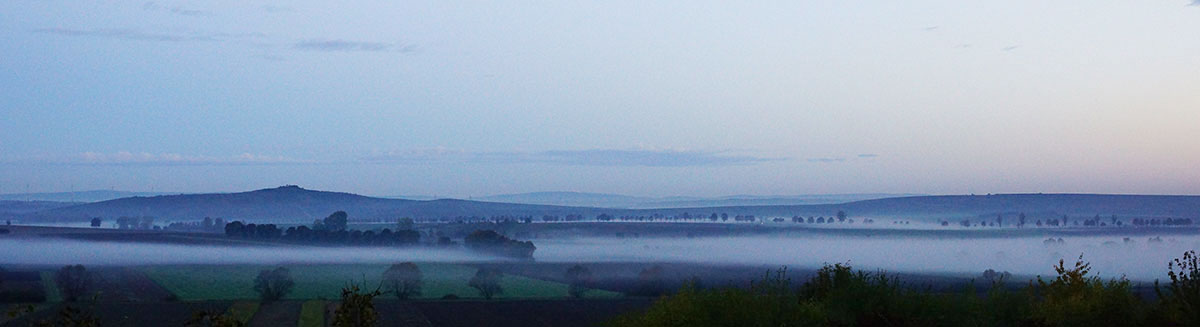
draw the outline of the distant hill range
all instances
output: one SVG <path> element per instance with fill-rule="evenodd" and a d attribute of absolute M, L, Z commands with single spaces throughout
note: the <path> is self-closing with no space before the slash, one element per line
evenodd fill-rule
<path fill-rule="evenodd" d="M 939 196 L 912 196 L 865 200 L 834 204 L 708 206 L 683 208 L 626 209 L 506 203 L 449 199 L 433 200 L 413 200 L 370 197 L 347 193 L 306 190 L 295 185 L 238 193 L 192 194 L 129 197 L 92 203 L 62 206 L 50 203 L 47 208 L 22 211 L 21 220 L 79 221 L 94 217 L 151 216 L 164 220 L 194 220 L 209 217 L 262 222 L 284 222 L 309 223 L 339 210 L 346 211 L 352 220 L 375 220 L 390 221 L 400 217 L 433 218 L 512 216 L 532 216 L 538 220 L 544 215 L 582 215 L 590 219 L 600 214 L 646 216 L 654 215 L 677 216 L 687 213 L 692 216 L 726 213 L 730 215 L 752 215 L 769 217 L 814 216 L 831 216 L 841 209 L 851 216 L 889 217 L 931 221 L 942 219 L 989 217 L 1026 213 L 1030 218 L 1069 215 L 1073 217 L 1109 216 L 1132 217 L 1167 217 L 1200 218 L 1200 196 L 1056 194 L 1026 194 Z"/>
<path fill-rule="evenodd" d="M 914 195 L 915 194 L 835 194 L 813 195 L 776 195 L 768 196 L 738 195 L 719 197 L 641 197 L 612 194 L 569 192 L 536 192 L 529 193 L 498 195 L 473 198 L 480 201 L 529 204 L 610 208 L 633 209 L 708 207 L 739 206 L 796 205 L 829 204 Z"/>
<path fill-rule="evenodd" d="M 66 202 L 42 201 L 16 201 L 0 200 L 0 219 L 9 219 L 18 218 L 24 215 L 40 211 L 77 205 L 82 203 Z"/>
<path fill-rule="evenodd" d="M 0 194 L 0 201 L 40 201 L 63 202 L 95 202 L 111 200 L 120 198 L 140 196 L 151 196 L 173 194 L 180 194 L 178 193 L 133 192 L 104 190 L 91 190 L 89 191 L 67 192 L 35 193 Z"/>
<path fill-rule="evenodd" d="M 30 220 L 57 220 L 75 221 L 95 217 L 150 216 L 166 220 L 199 219 L 207 217 L 255 221 L 311 223 L 314 219 L 323 218 L 336 211 L 346 211 L 353 220 L 392 220 L 402 217 L 427 218 L 510 215 L 514 216 L 583 214 L 596 215 L 599 209 L 499 203 L 445 199 L 424 201 L 370 197 L 347 193 L 307 190 L 294 185 L 237 193 L 187 194 L 175 195 L 137 196 L 37 211 L 24 216 Z"/>

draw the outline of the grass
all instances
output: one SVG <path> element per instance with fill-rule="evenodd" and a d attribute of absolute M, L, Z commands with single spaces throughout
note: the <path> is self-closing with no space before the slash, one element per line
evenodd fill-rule
<path fill-rule="evenodd" d="M 274 267 L 257 265 L 183 265 L 146 267 L 142 270 L 152 279 L 185 301 L 257 299 L 258 294 L 253 291 L 253 281 L 259 271 Z M 298 300 L 321 299 L 339 299 L 341 288 L 353 283 L 365 284 L 368 290 L 380 284 L 380 277 L 388 265 L 361 265 L 301 265 L 287 266 L 297 286 L 284 298 Z M 420 263 L 419 267 L 425 277 L 422 296 L 417 298 L 436 299 L 452 293 L 461 298 L 478 298 L 478 292 L 466 285 L 477 269 L 463 265 L 434 263 Z M 497 298 L 561 298 L 567 296 L 567 284 L 558 283 L 507 274 L 502 280 L 501 285 L 505 292 Z M 587 297 L 611 298 L 621 296 L 613 292 L 594 290 L 586 293 Z"/>
<path fill-rule="evenodd" d="M 63 298 L 54 280 L 54 272 L 44 271 L 40 272 L 41 282 L 45 290 L 45 294 L 46 302 L 62 302 Z"/>
<path fill-rule="evenodd" d="M 319 300 L 311 300 L 303 303 L 302 306 L 298 324 L 299 327 L 323 327 L 325 319 L 325 309 L 328 302 Z"/>
<path fill-rule="evenodd" d="M 228 311 L 231 317 L 240 322 L 245 323 L 249 323 L 250 320 L 258 310 L 260 306 L 260 303 L 255 301 L 239 301 L 231 305 Z"/>

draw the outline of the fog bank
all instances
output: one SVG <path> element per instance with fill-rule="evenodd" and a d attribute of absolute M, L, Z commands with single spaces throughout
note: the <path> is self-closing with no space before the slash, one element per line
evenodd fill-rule
<path fill-rule="evenodd" d="M 377 247 L 338 247 L 282 246 L 274 247 L 185 245 L 150 243 L 82 241 L 61 239 L 0 239 L 0 249 L 4 249 L 4 255 L 0 259 L 0 265 L 60 265 L 73 264 L 96 265 L 149 265 L 172 264 L 272 264 L 295 263 L 392 263 L 405 261 L 428 262 L 449 262 L 495 260 L 457 249 Z"/>
<path fill-rule="evenodd" d="M 1133 280 L 1146 281 L 1165 278 L 1169 259 L 1180 257 L 1184 251 L 1200 248 L 1200 236 L 1164 236 L 1161 242 L 1149 242 L 1146 236 L 1130 237 L 1130 242 L 1125 242 L 1122 237 L 1101 236 L 1063 237 L 1064 243 L 1044 244 L 1045 237 L 976 238 L 806 236 L 802 237 L 740 237 L 623 239 L 599 238 L 538 242 L 537 260 L 545 262 L 577 262 L 606 261 L 629 262 L 660 261 L 750 265 L 786 265 L 798 268 L 813 268 L 828 263 L 848 263 L 859 269 L 881 269 L 894 272 L 963 274 L 975 277 L 988 268 L 1020 275 L 1053 275 L 1052 265 L 1064 258 L 1069 266 L 1081 253 L 1092 266 L 1092 273 L 1107 278 L 1125 276 Z"/>
<path fill-rule="evenodd" d="M 1151 242 L 1147 236 L 1130 237 L 1128 243 L 1121 237 L 1105 236 L 1063 237 L 1063 243 L 1046 244 L 1044 237 L 983 238 L 940 237 L 810 235 L 806 236 L 662 238 L 593 238 L 536 240 L 535 260 L 543 262 L 673 262 L 727 265 L 785 265 L 795 268 L 815 268 L 827 263 L 848 263 L 859 269 L 912 273 L 957 274 L 976 276 L 988 268 L 1024 276 L 1053 274 L 1052 265 L 1062 258 L 1070 264 L 1081 254 L 1093 267 L 1092 272 L 1106 279 L 1123 275 L 1138 281 L 1166 280 L 1167 262 L 1188 250 L 1200 248 L 1200 236 L 1166 236 L 1159 242 Z M 310 263 L 315 264 L 422 262 L 477 262 L 510 260 L 475 254 L 460 249 L 375 247 L 251 246 L 223 246 L 84 241 L 60 239 L 0 239 L 0 248 L 4 249 L 0 265 L 66 265 L 259 264 Z"/>

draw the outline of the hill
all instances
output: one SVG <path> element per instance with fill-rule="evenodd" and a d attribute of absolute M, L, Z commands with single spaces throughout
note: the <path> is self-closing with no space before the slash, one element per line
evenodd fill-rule
<path fill-rule="evenodd" d="M 7 219 L 17 218 L 22 215 L 44 210 L 65 207 L 79 204 L 80 203 L 66 202 L 40 201 L 18 201 L 0 200 L 0 218 Z"/>
<path fill-rule="evenodd" d="M 1031 217 L 1058 217 L 1064 215 L 1075 217 L 1090 217 L 1097 215 L 1107 218 L 1112 215 L 1123 217 L 1167 217 L 1200 218 L 1200 196 L 1073 194 L 999 194 L 987 195 L 913 196 L 858 201 L 839 204 L 784 206 L 737 206 L 684 208 L 667 210 L 661 209 L 656 211 L 665 213 L 680 212 L 701 213 L 722 212 L 772 216 L 817 215 L 830 216 L 839 211 L 844 211 L 853 216 L 891 217 L 932 221 L 943 218 L 965 218 L 982 217 L 993 218 L 998 214 L 1011 215 L 1025 213 Z"/>
<path fill-rule="evenodd" d="M 566 192 L 534 192 L 526 193 L 497 195 L 473 198 L 477 200 L 493 202 L 606 208 L 629 209 L 649 209 L 672 208 L 746 206 L 783 205 L 805 205 L 843 203 L 863 200 L 907 196 L 902 194 L 828 194 L 806 195 L 771 195 L 767 196 L 739 195 L 716 197 L 645 197 L 598 193 Z"/>
<path fill-rule="evenodd" d="M 141 196 L 152 196 L 169 194 L 171 193 L 136 192 L 101 190 L 92 190 L 88 191 L 68 192 L 32 193 L 0 194 L 0 200 L 15 201 L 39 201 L 62 202 L 96 202 L 128 197 Z"/>
<path fill-rule="evenodd" d="M 347 193 L 306 190 L 297 186 L 284 186 L 276 188 L 236 193 L 189 194 L 142 197 L 131 197 L 38 211 L 25 217 L 31 220 L 57 220 L 76 221 L 95 217 L 150 216 L 167 220 L 193 220 L 208 217 L 254 221 L 308 223 L 337 211 L 346 211 L 353 220 L 393 220 L 400 217 L 429 218 L 468 216 L 569 214 L 594 214 L 594 209 L 550 206 L 481 202 L 449 199 L 423 201 L 369 197 Z"/>
<path fill-rule="evenodd" d="M 846 211 L 850 216 L 897 218 L 918 221 L 932 221 L 968 218 L 993 218 L 1000 214 L 1011 217 L 1023 212 L 1033 219 L 1040 218 L 1109 216 L 1132 217 L 1167 217 L 1200 218 L 1200 196 L 1065 194 L 1023 194 L 939 196 L 914 196 L 866 200 L 835 204 L 791 205 L 760 205 L 641 209 L 623 209 L 492 202 L 446 199 L 421 201 L 370 197 L 347 193 L 306 190 L 295 185 L 238 193 L 192 194 L 132 197 L 92 203 L 65 206 L 50 204 L 45 208 L 24 209 L 23 219 L 34 220 L 79 221 L 92 217 L 151 216 L 165 220 L 194 220 L 209 217 L 262 222 L 308 223 L 339 210 L 346 211 L 354 221 L 389 221 L 402 217 L 422 219 L 464 217 L 531 216 L 538 220 L 544 215 L 581 215 L 591 218 L 602 213 L 618 217 L 625 215 L 644 216 L 679 216 L 686 212 L 692 216 L 726 213 L 730 215 L 753 215 L 763 217 L 832 216 L 838 211 Z"/>

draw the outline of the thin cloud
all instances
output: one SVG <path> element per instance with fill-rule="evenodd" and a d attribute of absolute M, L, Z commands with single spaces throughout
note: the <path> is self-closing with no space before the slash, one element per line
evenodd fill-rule
<path fill-rule="evenodd" d="M 210 16 L 213 14 L 207 11 L 187 8 L 180 6 L 176 6 L 168 7 L 155 2 L 146 2 L 142 5 L 143 10 L 149 11 L 164 12 L 182 16 L 191 16 L 195 17 L 200 16 Z"/>
<path fill-rule="evenodd" d="M 85 29 L 63 28 L 43 28 L 32 30 L 33 33 L 75 37 L 103 38 L 136 41 L 171 42 L 206 42 L 259 39 L 267 36 L 261 33 L 227 33 L 219 32 L 215 33 L 207 32 L 150 32 L 134 29 Z"/>
<path fill-rule="evenodd" d="M 263 11 L 274 14 L 283 13 L 291 13 L 297 11 L 291 7 L 271 5 L 265 5 L 261 7 Z"/>
<path fill-rule="evenodd" d="M 182 42 L 215 41 L 218 39 L 218 35 L 214 34 L 188 33 L 184 34 L 173 34 L 165 33 L 147 32 L 131 29 L 83 29 L 61 28 L 44 28 L 32 30 L 34 33 L 60 35 L 61 36 L 106 38 L 124 40 L 145 41 L 170 42 Z"/>
<path fill-rule="evenodd" d="M 875 158 L 879 156 L 878 154 L 868 153 L 864 154 L 861 154 L 857 155 L 859 159 L 860 158 Z"/>
<path fill-rule="evenodd" d="M 741 155 L 732 155 L 719 152 L 672 150 L 627 150 L 605 149 L 579 150 L 559 150 L 536 152 L 471 152 L 441 148 L 434 149 L 415 150 L 367 156 L 362 158 L 363 162 L 404 164 L 457 162 L 463 163 L 500 164 L 527 164 L 531 163 L 574 166 L 671 167 L 723 166 L 738 165 L 749 165 L 772 161 L 786 160 L 782 158 L 769 158 Z"/>
<path fill-rule="evenodd" d="M 388 51 L 411 52 L 415 50 L 415 47 L 408 45 L 399 45 L 390 43 L 374 42 L 352 41 L 337 39 L 328 40 L 320 39 L 311 39 L 297 42 L 293 45 L 294 49 L 313 51 L 344 52 L 384 52 Z"/>
<path fill-rule="evenodd" d="M 1200 6 L 1200 0 L 1192 0 L 1192 2 L 1188 5 L 1191 6 Z"/>
<path fill-rule="evenodd" d="M 1013 46 L 1008 46 L 1003 48 L 1002 50 L 1005 51 L 1011 51 L 1016 49 L 1020 47 L 1015 45 Z M 1200 0 L 1196 0 L 1196 1 L 1200 1 Z"/>
<path fill-rule="evenodd" d="M 39 156 L 11 159 L 0 162 L 11 164 L 48 164 L 94 166 L 214 166 L 237 165 L 277 165 L 313 163 L 312 161 L 300 160 L 279 156 L 274 156 L 246 153 L 229 156 L 216 156 L 188 155 L 173 153 L 154 153 L 121 151 L 113 153 L 87 152 L 73 155 L 59 156 Z"/>
<path fill-rule="evenodd" d="M 810 162 L 825 163 L 832 163 L 843 162 L 847 160 L 844 158 L 810 158 L 806 160 Z"/>

